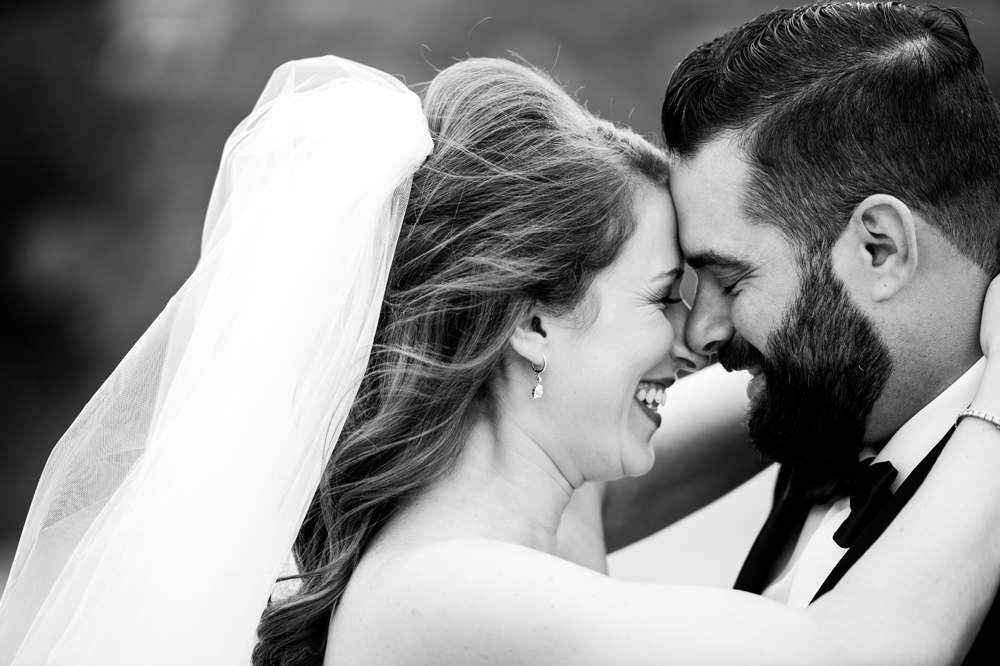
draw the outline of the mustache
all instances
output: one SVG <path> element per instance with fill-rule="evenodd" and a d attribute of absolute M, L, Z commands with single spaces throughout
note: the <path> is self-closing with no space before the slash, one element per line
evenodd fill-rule
<path fill-rule="evenodd" d="M 737 334 L 717 350 L 717 359 L 726 371 L 731 372 L 751 367 L 766 368 L 769 364 L 765 356 L 757 349 Z"/>

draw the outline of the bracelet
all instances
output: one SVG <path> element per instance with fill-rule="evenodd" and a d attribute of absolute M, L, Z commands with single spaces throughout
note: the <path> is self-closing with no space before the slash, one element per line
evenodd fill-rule
<path fill-rule="evenodd" d="M 956 427 L 962 420 L 962 419 L 968 416 L 980 419 L 986 421 L 1000 429 L 1000 418 L 988 413 L 967 408 L 959 412 L 955 421 Z"/>

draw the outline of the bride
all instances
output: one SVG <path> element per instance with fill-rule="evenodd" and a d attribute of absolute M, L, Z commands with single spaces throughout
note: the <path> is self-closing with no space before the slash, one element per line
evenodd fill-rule
<path fill-rule="evenodd" d="M 961 658 L 992 599 L 1000 574 L 1000 432 L 983 422 L 964 419 L 921 491 L 873 548 L 835 589 L 803 611 L 740 592 L 619 582 L 556 557 L 559 521 L 575 490 L 592 481 L 642 474 L 652 465 L 651 437 L 660 424 L 658 410 L 677 373 L 706 365 L 683 342 L 686 307 L 678 295 L 682 269 L 663 153 L 634 134 L 591 116 L 542 73 L 502 60 L 466 60 L 439 73 L 420 100 L 390 76 L 331 56 L 283 65 L 227 144 L 206 221 L 202 258 L 195 272 L 61 440 L 42 475 L 0 607 L 0 664 L 467 664 L 476 662 L 550 664 L 658 664 L 947 663 Z M 1000 413 L 1000 367 L 990 361 L 973 408 Z M 994 288 L 982 321 L 986 354 L 1000 333 Z"/>

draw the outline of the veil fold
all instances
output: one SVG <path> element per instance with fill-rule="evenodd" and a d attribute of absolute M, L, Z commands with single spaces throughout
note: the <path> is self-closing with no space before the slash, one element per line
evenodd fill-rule
<path fill-rule="evenodd" d="M 256 627 L 277 576 L 283 572 L 293 542 L 365 371 L 412 175 L 433 148 L 419 99 L 395 78 L 355 63 L 330 56 L 288 63 L 274 73 L 254 109 L 228 139 L 206 217 L 201 257 L 197 268 L 84 409 L 51 454 L 36 491 L 0 605 L 0 665 L 249 664 Z"/>

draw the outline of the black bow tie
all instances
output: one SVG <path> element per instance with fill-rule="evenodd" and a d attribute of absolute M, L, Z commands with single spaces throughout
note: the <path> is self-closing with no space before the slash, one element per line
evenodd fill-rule
<path fill-rule="evenodd" d="M 861 533 L 892 496 L 891 486 L 899 472 L 888 461 L 872 464 L 873 458 L 860 461 L 846 478 L 846 487 L 850 496 L 850 514 L 834 535 L 834 541 L 843 548 L 850 548 Z"/>

